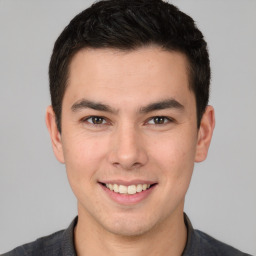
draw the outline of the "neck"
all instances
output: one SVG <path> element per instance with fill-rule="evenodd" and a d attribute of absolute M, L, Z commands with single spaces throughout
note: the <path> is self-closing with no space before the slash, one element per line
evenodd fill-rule
<path fill-rule="evenodd" d="M 120 255 L 155 256 L 167 255 L 180 256 L 185 248 L 187 237 L 187 232 L 182 211 L 177 214 L 175 212 L 172 216 L 156 226 L 151 230 L 139 236 L 121 236 L 110 232 L 101 227 L 99 229 L 98 225 L 92 217 L 85 214 L 78 214 L 78 222 L 75 231 L 75 245 L 78 256 L 91 255 L 109 255 L 113 256 Z"/>

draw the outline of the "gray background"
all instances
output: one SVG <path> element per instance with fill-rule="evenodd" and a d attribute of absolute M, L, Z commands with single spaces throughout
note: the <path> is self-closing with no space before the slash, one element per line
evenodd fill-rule
<path fill-rule="evenodd" d="M 13 247 L 66 227 L 76 214 L 76 201 L 67 182 L 64 166 L 58 163 L 54 158 L 44 120 L 45 110 L 49 102 L 47 68 L 54 41 L 73 16 L 88 6 L 93 1 L 70 1 L 0 0 L 0 149 L 0 253 L 9 250 Z M 173 2 L 194 18 L 208 41 L 212 65 L 212 91 L 210 103 L 215 106 L 217 125 L 207 161 L 196 166 L 191 185 L 187 196 L 185 209 L 195 227 L 246 252 L 256 255 L 256 162 L 256 110 L 255 106 L 256 92 L 256 0 L 235 0 L 178 0 Z"/>

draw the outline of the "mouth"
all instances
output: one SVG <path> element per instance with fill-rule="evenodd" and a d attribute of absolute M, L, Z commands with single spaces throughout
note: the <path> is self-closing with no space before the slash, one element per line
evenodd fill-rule
<path fill-rule="evenodd" d="M 98 182 L 108 190 L 117 194 L 128 195 L 132 195 L 139 194 L 145 191 L 149 190 L 157 184 L 158 183 L 149 184 L 145 183 L 139 184 L 132 184 L 127 186 L 122 184 L 110 183 L 106 183 Z"/>

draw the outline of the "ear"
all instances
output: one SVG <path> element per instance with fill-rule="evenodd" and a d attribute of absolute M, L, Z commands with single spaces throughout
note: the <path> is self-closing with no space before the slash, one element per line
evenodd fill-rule
<path fill-rule="evenodd" d="M 205 160 L 206 159 L 211 140 L 213 132 L 215 125 L 215 119 L 214 108 L 211 106 L 207 106 L 204 114 L 203 115 L 198 133 L 197 149 L 196 150 L 195 162 L 200 162 Z"/>
<path fill-rule="evenodd" d="M 52 106 L 48 106 L 46 111 L 46 115 L 45 119 L 46 123 L 51 139 L 52 146 L 54 153 L 56 157 L 59 162 L 63 163 L 65 162 L 64 159 L 63 148 L 61 139 L 61 135 L 57 127 L 56 122 L 55 114 L 53 110 Z"/>

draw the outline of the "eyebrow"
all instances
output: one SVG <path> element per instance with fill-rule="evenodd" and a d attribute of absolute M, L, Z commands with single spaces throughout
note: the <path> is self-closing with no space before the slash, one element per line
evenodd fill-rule
<path fill-rule="evenodd" d="M 76 112 L 80 110 L 88 108 L 100 111 L 108 112 L 113 113 L 117 112 L 117 111 L 113 109 L 109 106 L 105 104 L 99 103 L 84 99 L 82 99 L 72 105 L 71 110 L 74 112 Z"/>
<path fill-rule="evenodd" d="M 140 108 L 139 112 L 142 113 L 147 113 L 159 110 L 174 108 L 174 109 L 183 110 L 184 106 L 176 100 L 172 98 L 156 102 L 150 104 Z M 112 108 L 108 105 L 84 99 L 82 99 L 77 102 L 74 103 L 71 108 L 72 111 L 75 112 L 88 108 L 93 109 L 99 111 L 101 111 L 113 113 L 117 113 L 118 111 Z"/>
<path fill-rule="evenodd" d="M 153 103 L 150 104 L 146 106 L 141 108 L 140 111 L 142 113 L 147 113 L 159 110 L 174 108 L 173 109 L 183 110 L 184 108 L 184 106 L 176 100 L 172 98 L 170 99 L 168 99 Z"/>

